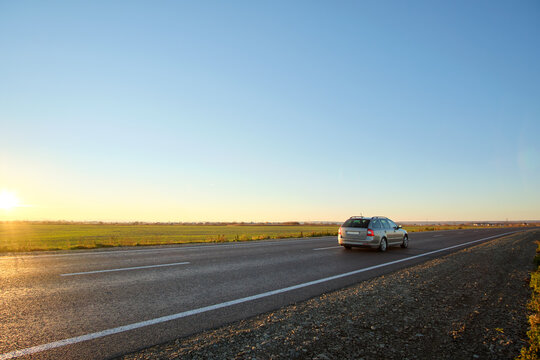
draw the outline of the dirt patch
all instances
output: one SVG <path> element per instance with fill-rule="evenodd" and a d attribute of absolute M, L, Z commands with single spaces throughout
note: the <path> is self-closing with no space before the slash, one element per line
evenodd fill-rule
<path fill-rule="evenodd" d="M 419 359 L 514 359 L 526 341 L 527 321 L 527 302 L 529 298 L 528 275 L 532 269 L 536 246 L 534 240 L 540 240 L 540 231 L 534 230 L 498 239 L 431 261 L 337 291 L 224 327 L 124 356 L 122 359 L 223 359 L 228 358 L 247 359 Z"/>

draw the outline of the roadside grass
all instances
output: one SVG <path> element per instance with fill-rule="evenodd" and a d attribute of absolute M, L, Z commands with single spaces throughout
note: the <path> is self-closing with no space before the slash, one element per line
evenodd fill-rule
<path fill-rule="evenodd" d="M 528 339 L 528 346 L 521 349 L 521 353 L 515 360 L 537 360 L 540 352 L 540 241 L 537 241 L 537 245 L 536 254 L 534 260 L 536 270 L 531 273 L 530 284 L 532 291 L 531 299 L 528 304 L 529 309 L 532 313 L 529 317 L 529 322 L 530 328 L 527 333 Z"/>
<path fill-rule="evenodd" d="M 55 250 L 71 250 L 126 246 L 142 246 L 195 243 L 212 243 L 269 239 L 278 239 L 323 236 L 336 236 L 339 226 L 335 225 L 219 225 L 211 225 L 125 224 L 94 224 L 72 223 L 57 224 L 14 222 L 0 223 L 0 252 L 17 252 Z"/>
<path fill-rule="evenodd" d="M 0 252 L 23 252 L 34 251 L 90 249 L 111 247 L 164 245 L 194 243 L 215 243 L 272 239 L 299 238 L 325 236 L 337 236 L 339 225 L 331 224 L 270 224 L 222 224 L 216 225 L 198 224 L 194 225 L 176 224 L 68 223 L 9 222 L 0 222 Z M 465 225 L 443 225 L 431 226 L 407 225 L 403 227 L 409 232 L 478 228 L 480 226 Z"/>

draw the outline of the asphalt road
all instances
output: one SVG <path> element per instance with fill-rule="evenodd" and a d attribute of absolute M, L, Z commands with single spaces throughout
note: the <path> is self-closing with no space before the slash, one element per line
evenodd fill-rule
<path fill-rule="evenodd" d="M 331 237 L 188 246 L 45 253 L 34 255 L 0 255 L 0 360 L 16 357 L 37 359 L 106 359 L 265 312 L 336 289 L 438 257 L 517 230 L 507 228 L 410 233 L 410 248 L 391 247 L 385 254 L 369 249 L 345 250 L 337 245 L 337 237 Z"/>

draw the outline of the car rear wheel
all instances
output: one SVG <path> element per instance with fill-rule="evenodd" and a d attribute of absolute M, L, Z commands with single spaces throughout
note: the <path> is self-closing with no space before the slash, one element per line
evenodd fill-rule
<path fill-rule="evenodd" d="M 407 248 L 408 246 L 408 237 L 406 234 L 403 239 L 403 241 L 401 245 L 402 248 Z"/>
<path fill-rule="evenodd" d="M 385 252 L 387 249 L 387 242 L 386 238 L 383 238 L 380 243 L 379 247 L 379 251 L 381 252 Z"/>

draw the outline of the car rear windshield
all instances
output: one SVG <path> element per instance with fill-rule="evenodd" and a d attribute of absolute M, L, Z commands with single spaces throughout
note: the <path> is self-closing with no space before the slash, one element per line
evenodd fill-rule
<path fill-rule="evenodd" d="M 368 228 L 370 221 L 370 219 L 349 219 L 341 226 L 345 227 L 360 228 Z"/>

